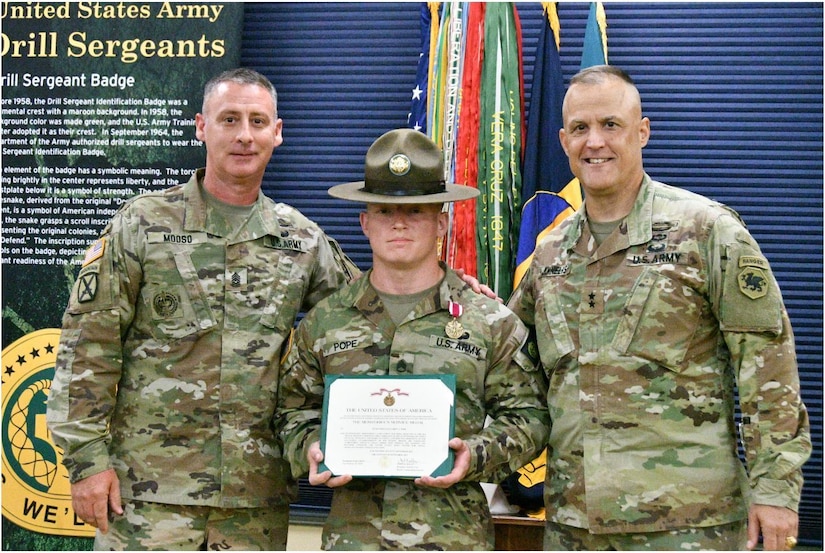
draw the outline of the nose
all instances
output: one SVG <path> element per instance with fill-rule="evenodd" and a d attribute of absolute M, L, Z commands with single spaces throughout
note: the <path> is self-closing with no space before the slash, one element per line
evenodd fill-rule
<path fill-rule="evenodd" d="M 395 210 L 392 215 L 392 224 L 393 228 L 403 228 L 407 226 L 407 214 L 402 210 Z"/>
<path fill-rule="evenodd" d="M 388 215 L 390 219 L 391 225 L 394 228 L 403 228 L 408 226 L 408 221 L 411 214 L 404 206 L 394 206 Z"/>
<path fill-rule="evenodd" d="M 252 140 L 252 135 L 250 127 L 250 123 L 247 121 L 242 121 L 238 127 L 237 136 L 237 140 L 242 143 L 250 143 Z"/>
<path fill-rule="evenodd" d="M 590 129 L 587 134 L 586 141 L 586 147 L 593 149 L 597 149 L 603 146 L 605 143 L 604 137 L 599 129 Z"/>

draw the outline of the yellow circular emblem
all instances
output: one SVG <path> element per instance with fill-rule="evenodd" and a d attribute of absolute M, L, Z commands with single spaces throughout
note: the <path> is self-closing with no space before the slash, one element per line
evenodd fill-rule
<path fill-rule="evenodd" d="M 390 159 L 389 164 L 389 168 L 392 173 L 397 176 L 402 176 L 408 173 L 410 169 L 411 165 L 410 159 L 406 155 L 402 154 L 396 154 Z"/>
<path fill-rule="evenodd" d="M 95 529 L 77 518 L 72 508 L 68 474 L 62 463 L 62 451 L 54 445 L 46 426 L 46 402 L 52 382 L 60 334 L 60 329 L 42 329 L 24 336 L 2 350 L 2 467 L 3 471 L 2 490 L 2 512 L 5 517 L 25 529 L 52 535 L 94 537 Z"/>

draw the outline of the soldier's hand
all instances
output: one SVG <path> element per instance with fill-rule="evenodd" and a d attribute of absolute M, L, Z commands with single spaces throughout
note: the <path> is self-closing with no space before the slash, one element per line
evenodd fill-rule
<path fill-rule="evenodd" d="M 762 534 L 763 550 L 784 551 L 794 548 L 791 543 L 795 544 L 798 533 L 798 514 L 792 510 L 782 507 L 754 504 L 749 511 L 747 549 L 752 550 L 757 546 L 760 533 Z M 793 538 L 789 543 L 786 538 Z"/>
<path fill-rule="evenodd" d="M 498 297 L 494 291 L 485 284 L 481 284 L 478 279 L 465 273 L 464 269 L 455 269 L 456 274 L 468 285 L 470 286 L 473 291 L 487 296 L 492 299 L 502 302 L 502 298 Z"/>
<path fill-rule="evenodd" d="M 331 488 L 342 486 L 353 480 L 351 475 L 344 475 L 333 477 L 331 471 L 318 472 L 319 464 L 323 461 L 324 455 L 320 449 L 319 442 L 316 441 L 310 445 L 307 456 L 309 463 L 309 475 L 308 480 L 311 485 L 324 485 Z"/>
<path fill-rule="evenodd" d="M 470 464 L 470 450 L 464 441 L 459 438 L 454 438 L 449 442 L 449 446 L 455 453 L 453 470 L 449 474 L 435 478 L 428 476 L 423 476 L 415 479 L 415 483 L 419 485 L 440 488 L 448 488 L 457 482 L 462 480 L 469 470 Z"/>
<path fill-rule="evenodd" d="M 71 484 L 72 504 L 73 508 L 78 517 L 86 523 L 97 528 L 105 534 L 108 530 L 108 520 L 109 508 L 117 515 L 123 515 L 120 491 L 119 480 L 113 468 L 91 476 Z"/>

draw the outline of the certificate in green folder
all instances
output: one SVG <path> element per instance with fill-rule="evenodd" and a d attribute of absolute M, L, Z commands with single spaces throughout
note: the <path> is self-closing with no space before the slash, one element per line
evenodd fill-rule
<path fill-rule="evenodd" d="M 318 471 L 330 470 L 334 476 L 349 474 L 355 477 L 414 478 L 427 475 L 435 477 L 447 474 L 453 469 L 454 455 L 447 442 L 454 436 L 455 416 L 455 374 L 439 375 L 377 376 L 326 375 L 321 435 L 321 447 L 325 458 Z"/>

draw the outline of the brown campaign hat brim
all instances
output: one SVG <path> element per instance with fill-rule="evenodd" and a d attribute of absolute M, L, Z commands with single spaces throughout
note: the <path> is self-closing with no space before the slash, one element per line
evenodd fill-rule
<path fill-rule="evenodd" d="M 479 195 L 478 188 L 445 182 L 444 156 L 441 149 L 425 134 L 409 127 L 386 132 L 373 142 L 365 155 L 364 180 L 337 185 L 327 191 L 333 197 L 359 202 L 387 204 L 424 204 L 452 202 L 474 198 Z"/>
<path fill-rule="evenodd" d="M 331 187 L 328 192 L 331 196 L 347 200 L 369 203 L 388 204 L 423 204 L 452 202 L 476 198 L 479 194 L 479 189 L 468 186 L 455 184 L 444 184 L 445 192 L 432 194 L 410 195 L 400 195 L 378 194 L 365 191 L 365 181 L 356 181 Z"/>

